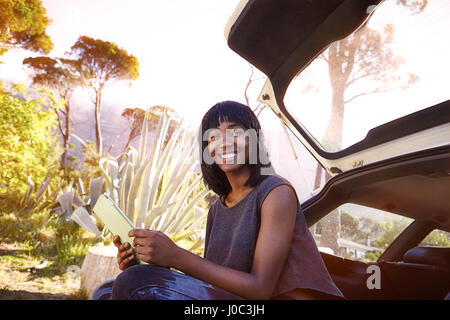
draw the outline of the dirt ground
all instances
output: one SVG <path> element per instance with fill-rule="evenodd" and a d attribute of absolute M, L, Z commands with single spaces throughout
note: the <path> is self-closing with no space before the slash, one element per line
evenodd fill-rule
<path fill-rule="evenodd" d="M 0 300 L 63 300 L 86 299 L 80 290 L 80 284 L 79 277 L 76 277 L 73 272 L 68 272 L 61 274 L 49 271 L 50 267 L 45 267 L 41 269 L 34 268 L 39 262 L 32 259 L 25 248 L 19 244 L 14 244 L 0 243 Z M 48 264 L 50 266 L 52 262 L 50 258 Z"/>

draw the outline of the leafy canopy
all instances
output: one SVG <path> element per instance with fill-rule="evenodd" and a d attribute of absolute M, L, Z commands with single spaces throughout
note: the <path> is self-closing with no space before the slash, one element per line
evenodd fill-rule
<path fill-rule="evenodd" d="M 50 21 L 46 15 L 46 11 L 40 0 L 0 0 L 0 55 L 6 53 L 10 48 L 19 47 L 29 50 L 47 54 L 52 50 L 53 44 L 50 38 L 46 33 L 46 29 Z"/>
<path fill-rule="evenodd" d="M 33 70 L 32 80 L 34 85 L 46 86 L 55 90 L 59 93 L 61 97 L 66 98 L 67 93 L 73 90 L 75 87 L 83 84 L 83 76 L 81 73 L 81 69 L 79 61 L 61 58 L 52 58 L 44 56 L 38 57 L 31 57 L 24 59 L 23 64 Z"/>
<path fill-rule="evenodd" d="M 100 90 L 108 81 L 113 79 L 120 80 L 135 80 L 139 75 L 139 64 L 137 58 L 128 54 L 126 50 L 118 47 L 118 45 L 112 42 L 95 39 L 85 36 L 80 36 L 75 44 L 71 48 L 71 53 L 77 60 L 81 62 L 82 66 L 86 71 L 90 80 L 90 85 Z"/>

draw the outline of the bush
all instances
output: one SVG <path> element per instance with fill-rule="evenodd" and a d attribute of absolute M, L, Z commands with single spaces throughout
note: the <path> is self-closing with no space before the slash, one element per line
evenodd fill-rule
<path fill-rule="evenodd" d="M 0 208 L 5 209 L 15 207 L 23 196 L 29 185 L 28 180 L 30 176 L 35 184 L 39 184 L 48 173 L 56 176 L 60 174 L 59 158 L 63 150 L 54 130 L 56 119 L 55 113 L 47 107 L 53 100 L 49 91 L 41 90 L 29 94 L 26 89 L 14 85 L 9 92 L 2 83 L 0 86 L 0 129 L 2 133 L 0 137 L 0 181 Z M 58 183 L 58 179 L 53 179 L 52 184 Z"/>

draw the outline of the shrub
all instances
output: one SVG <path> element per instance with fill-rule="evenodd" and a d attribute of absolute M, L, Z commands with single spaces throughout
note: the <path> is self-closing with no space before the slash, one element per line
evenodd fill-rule
<path fill-rule="evenodd" d="M 58 175 L 60 170 L 59 157 L 62 152 L 62 148 L 53 129 L 56 123 L 55 114 L 48 106 L 55 102 L 50 92 L 43 89 L 30 93 L 21 86 L 13 85 L 9 91 L 0 83 L 0 129 L 2 133 L 0 137 L 0 190 L 0 208 L 11 209 L 15 208 L 25 193 L 29 185 L 28 178 L 32 179 L 34 183 L 40 184 L 47 174 Z M 54 179 L 54 184 L 58 183 L 58 179 Z"/>

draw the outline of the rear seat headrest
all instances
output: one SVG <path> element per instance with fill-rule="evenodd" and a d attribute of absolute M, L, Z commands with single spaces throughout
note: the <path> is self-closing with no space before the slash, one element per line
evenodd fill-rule
<path fill-rule="evenodd" d="M 422 264 L 436 265 L 440 265 L 445 264 L 450 265 L 450 247 L 416 247 L 407 251 L 404 255 L 403 260 L 404 262 Z"/>

